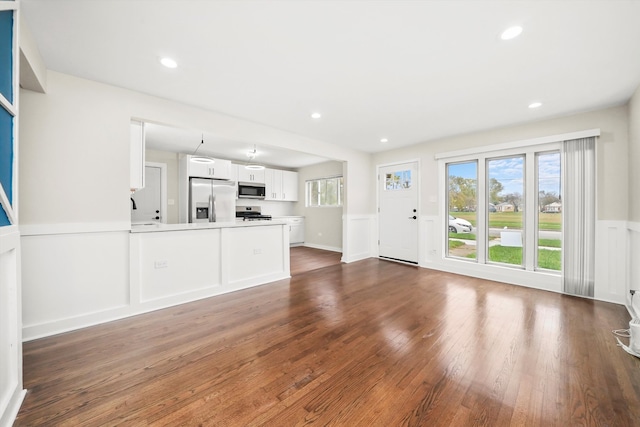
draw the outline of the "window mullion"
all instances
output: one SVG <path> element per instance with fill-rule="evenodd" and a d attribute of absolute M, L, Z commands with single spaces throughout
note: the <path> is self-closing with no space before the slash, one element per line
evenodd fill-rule
<path fill-rule="evenodd" d="M 536 212 L 538 204 L 537 199 L 536 171 L 535 158 L 535 153 L 531 152 L 526 154 L 525 171 L 525 184 L 524 188 L 525 194 L 525 226 L 523 238 L 524 242 L 523 247 L 524 266 L 526 270 L 531 271 L 535 270 L 536 263 L 537 245 L 536 233 L 537 225 L 537 217 Z"/>
<path fill-rule="evenodd" d="M 486 256 L 488 244 L 487 221 L 487 208 L 488 204 L 486 188 L 487 188 L 486 169 L 485 158 L 480 156 L 477 160 L 477 175 L 478 179 L 477 188 L 477 205 L 476 212 L 477 216 L 476 221 L 476 249 L 477 253 L 476 258 L 478 263 L 482 264 L 486 264 Z"/>

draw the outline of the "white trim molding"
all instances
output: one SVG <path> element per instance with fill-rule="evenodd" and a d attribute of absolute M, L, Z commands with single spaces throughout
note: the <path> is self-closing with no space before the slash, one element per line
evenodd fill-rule
<path fill-rule="evenodd" d="M 6 374 L 0 384 L 0 425 L 11 425 L 15 419 L 26 393 L 23 388 L 22 369 L 22 341 L 21 276 L 20 265 L 21 255 L 19 230 L 17 226 L 5 226 L 0 228 L 0 326 L 1 330 L 0 337 L 6 338 L 9 342 L 2 340 L 0 348 L 0 359 L 2 363 L 2 369 Z"/>
<path fill-rule="evenodd" d="M 373 256 L 372 247 L 377 240 L 373 240 L 373 236 L 378 235 L 375 233 L 376 215 L 343 215 L 343 230 L 347 231 L 343 235 L 343 251 L 342 262 L 348 263 L 357 261 L 368 258 Z"/>
<path fill-rule="evenodd" d="M 435 155 L 436 160 L 446 159 L 471 155 L 482 153 L 489 155 L 494 152 L 528 147 L 560 142 L 574 139 L 592 137 L 599 137 L 601 133 L 600 129 L 585 130 L 548 136 L 524 140 L 515 141 L 472 148 L 441 153 Z"/>

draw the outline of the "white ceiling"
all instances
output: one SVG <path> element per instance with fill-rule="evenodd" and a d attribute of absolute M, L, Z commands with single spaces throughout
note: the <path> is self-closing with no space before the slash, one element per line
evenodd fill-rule
<path fill-rule="evenodd" d="M 449 136 L 559 116 L 625 103 L 640 83 L 640 1 L 479 1 L 357 1 L 263 1 L 21 0 L 22 10 L 49 69 L 174 100 L 367 152 L 381 151 Z M 524 27 L 523 35 L 511 41 L 501 41 L 499 34 L 514 23 Z M 162 67 L 158 60 L 165 55 L 174 58 L 180 66 L 173 70 Z M 526 108 L 532 101 L 542 101 L 543 107 L 533 110 Z M 314 110 L 324 114 L 320 121 L 309 118 Z"/>

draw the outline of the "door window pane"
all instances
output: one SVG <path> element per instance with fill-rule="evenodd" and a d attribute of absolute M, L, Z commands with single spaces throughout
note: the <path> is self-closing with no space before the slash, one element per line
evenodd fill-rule
<path fill-rule="evenodd" d="M 447 164 L 448 190 L 447 256 L 451 256 L 472 259 L 477 259 L 477 239 L 475 229 L 477 222 L 477 161 L 472 162 Z"/>
<path fill-rule="evenodd" d="M 487 235 L 488 255 L 488 261 L 508 264 L 523 265 L 524 198 L 524 156 L 487 160 L 487 189 L 488 201 L 487 205 L 488 225 Z"/>
<path fill-rule="evenodd" d="M 536 158 L 538 199 L 537 220 L 537 268 L 561 271 L 562 215 L 561 180 L 561 161 L 559 151 L 550 153 L 537 153 Z"/>

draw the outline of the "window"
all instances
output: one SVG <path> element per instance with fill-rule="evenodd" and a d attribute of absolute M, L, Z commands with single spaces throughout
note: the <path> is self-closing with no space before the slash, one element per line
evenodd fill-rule
<path fill-rule="evenodd" d="M 519 265 L 523 265 L 523 242 L 524 220 L 524 157 L 520 156 L 510 157 L 487 160 L 487 189 L 488 201 L 486 210 L 488 219 L 486 231 L 488 252 L 488 261 L 493 262 Z"/>
<path fill-rule="evenodd" d="M 542 269 L 561 270 L 562 214 L 561 183 L 561 160 L 559 151 L 548 153 L 537 153 L 536 161 L 538 205 L 536 222 L 537 230 L 536 242 L 537 252 L 536 267 Z"/>
<path fill-rule="evenodd" d="M 496 264 L 531 271 L 562 272 L 562 239 L 561 156 L 560 151 L 561 143 L 557 142 L 450 157 L 443 163 L 446 186 L 446 226 L 448 238 L 444 248 L 446 257 L 473 261 L 479 264 Z"/>
<path fill-rule="evenodd" d="M 477 222 L 477 162 L 470 162 L 447 164 L 448 190 L 447 194 L 448 202 L 448 235 L 447 252 L 448 256 L 457 257 L 476 260 L 476 252 L 477 243 L 475 229 Z"/>
<path fill-rule="evenodd" d="M 343 184 L 343 177 L 333 177 L 329 178 L 324 178 L 306 181 L 306 207 L 337 207 L 343 205 L 343 193 L 344 189 Z"/>

